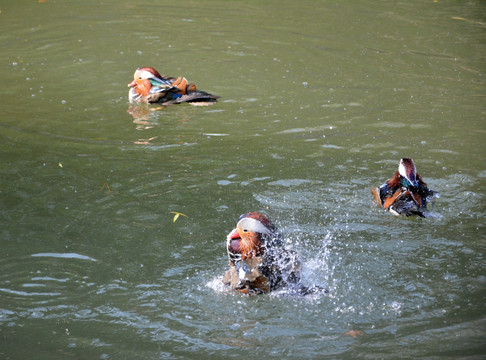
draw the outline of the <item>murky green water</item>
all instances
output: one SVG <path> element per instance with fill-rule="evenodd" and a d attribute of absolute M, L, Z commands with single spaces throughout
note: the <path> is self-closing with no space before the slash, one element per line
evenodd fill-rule
<path fill-rule="evenodd" d="M 477 358 L 485 355 L 485 202 L 486 179 L 485 104 L 486 6 L 484 2 L 426 1 L 395 2 L 374 0 L 357 2 L 303 1 L 209 1 L 159 2 L 97 1 L 68 2 L 49 0 L 39 4 L 35 1 L 3 1 L 0 5 L 2 80 L 0 110 L 0 357 L 7 359 L 44 359 L 279 358 Z M 227 267 L 225 236 L 234 226 L 239 215 L 252 209 L 268 214 L 285 234 L 288 246 L 300 252 L 306 283 L 329 287 L 330 294 L 306 298 L 276 294 L 248 298 L 225 290 L 219 281 Z M 175 106 L 156 111 L 129 107 L 126 87 L 136 67 L 150 64 L 166 75 L 185 76 L 200 88 L 223 97 L 212 107 Z M 373 206 L 369 190 L 393 174 L 401 157 L 412 157 L 427 184 L 441 194 L 429 219 L 396 218 Z M 172 211 L 185 213 L 174 224 Z"/>

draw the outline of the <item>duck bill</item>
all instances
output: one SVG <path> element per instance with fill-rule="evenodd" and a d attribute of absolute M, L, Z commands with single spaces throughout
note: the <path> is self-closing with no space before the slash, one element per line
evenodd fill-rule
<path fill-rule="evenodd" d="M 233 240 L 236 239 L 241 239 L 240 235 L 239 234 L 237 229 L 233 229 L 227 236 L 227 239 Z"/>
<path fill-rule="evenodd" d="M 126 86 L 130 87 L 133 87 L 137 85 L 135 80 L 134 79 L 133 81 Z"/>

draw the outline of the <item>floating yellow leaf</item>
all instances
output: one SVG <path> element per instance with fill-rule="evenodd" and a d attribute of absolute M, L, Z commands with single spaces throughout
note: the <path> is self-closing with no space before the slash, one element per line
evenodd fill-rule
<path fill-rule="evenodd" d="M 188 216 L 184 214 L 179 212 L 171 212 L 169 213 L 175 214 L 173 218 L 173 222 L 175 223 L 179 217 L 181 215 L 185 217 L 186 217 Z"/>
<path fill-rule="evenodd" d="M 106 181 L 101 188 L 100 191 L 103 191 L 105 188 L 106 187 L 109 193 L 110 191 L 111 193 L 111 190 L 109 185 Z"/>
<path fill-rule="evenodd" d="M 63 168 L 63 166 L 61 162 L 59 162 L 58 165 L 59 167 Z"/>

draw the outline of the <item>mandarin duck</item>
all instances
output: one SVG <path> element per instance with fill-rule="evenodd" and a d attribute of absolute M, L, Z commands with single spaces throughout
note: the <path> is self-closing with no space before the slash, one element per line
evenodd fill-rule
<path fill-rule="evenodd" d="M 219 97 L 197 89 L 195 84 L 189 84 L 185 77 L 174 78 L 174 77 L 161 76 L 158 71 L 151 67 L 141 67 L 136 70 L 134 74 L 134 80 L 128 84 L 129 89 L 129 100 L 132 104 L 133 102 L 144 103 L 158 103 L 165 106 L 187 102 L 197 105 L 209 105 L 216 102 Z"/>
<path fill-rule="evenodd" d="M 398 171 L 380 187 L 371 189 L 375 202 L 386 210 L 395 215 L 403 214 L 407 216 L 417 215 L 421 217 L 425 217 L 424 213 L 427 209 L 427 201 L 433 198 L 438 193 L 429 189 L 416 170 L 415 166 L 411 158 L 402 158 L 400 161 Z"/>
<path fill-rule="evenodd" d="M 284 249 L 282 237 L 269 219 L 263 214 L 256 212 L 251 212 L 240 216 L 236 228 L 227 235 L 227 250 L 230 268 L 223 277 L 223 283 L 242 293 L 250 295 L 266 293 L 292 284 L 297 284 L 299 293 L 304 294 L 315 292 L 300 285 L 300 264 L 295 251 Z"/>

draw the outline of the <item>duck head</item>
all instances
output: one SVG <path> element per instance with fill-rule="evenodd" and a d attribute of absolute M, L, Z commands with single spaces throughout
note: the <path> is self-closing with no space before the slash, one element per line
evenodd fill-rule
<path fill-rule="evenodd" d="M 134 96 L 144 96 L 148 95 L 153 87 L 164 88 L 168 88 L 172 87 L 170 81 L 166 80 L 159 74 L 157 70 L 151 67 L 140 67 L 135 71 L 134 76 L 134 80 L 127 85 L 131 88 L 129 97 L 132 97 L 132 92 Z"/>
<path fill-rule="evenodd" d="M 410 158 L 401 158 L 398 171 L 400 176 L 400 182 L 403 186 L 408 187 L 412 186 L 413 187 L 418 187 L 418 183 L 417 178 L 416 169 L 412 159 Z"/>
<path fill-rule="evenodd" d="M 256 212 L 251 212 L 246 214 L 241 215 L 235 229 L 230 232 L 227 237 L 227 248 L 230 259 L 233 263 L 238 258 L 245 259 L 249 259 L 254 257 L 261 256 L 265 253 L 265 248 L 270 245 L 270 241 L 273 239 L 278 238 L 275 227 L 267 217 L 260 213 Z"/>

